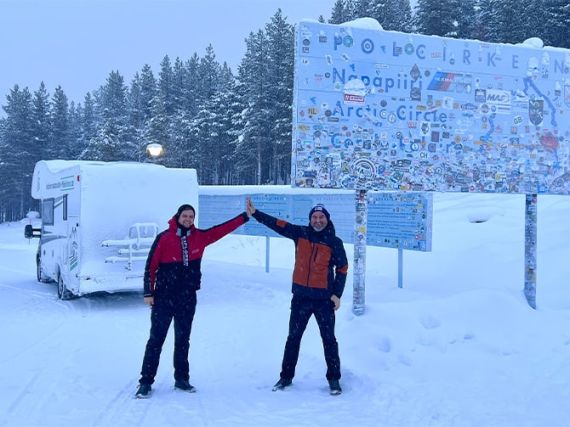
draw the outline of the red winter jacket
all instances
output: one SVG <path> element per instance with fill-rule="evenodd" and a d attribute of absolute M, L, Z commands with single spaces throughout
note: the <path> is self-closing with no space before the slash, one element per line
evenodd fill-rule
<path fill-rule="evenodd" d="M 190 290 L 200 290 L 201 272 L 201 260 L 206 246 L 210 245 L 236 229 L 249 220 L 245 212 L 226 222 L 204 230 L 192 226 L 184 237 L 181 230 L 178 226 L 176 216 L 169 220 L 169 228 L 157 236 L 150 250 L 145 269 L 144 282 L 144 296 L 169 295 Z"/>

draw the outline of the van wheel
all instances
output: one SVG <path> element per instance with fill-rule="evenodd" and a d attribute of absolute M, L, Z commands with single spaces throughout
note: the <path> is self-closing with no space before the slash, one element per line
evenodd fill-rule
<path fill-rule="evenodd" d="M 73 298 L 73 296 L 74 296 L 72 292 L 68 290 L 62 277 L 59 274 L 58 279 L 58 298 L 62 300 L 68 300 Z"/>
<path fill-rule="evenodd" d="M 50 282 L 50 278 L 43 274 L 43 272 L 41 268 L 41 259 L 38 255 L 36 258 L 36 264 L 37 270 L 36 268 L 37 276 L 37 281 L 42 283 L 46 283 Z"/>

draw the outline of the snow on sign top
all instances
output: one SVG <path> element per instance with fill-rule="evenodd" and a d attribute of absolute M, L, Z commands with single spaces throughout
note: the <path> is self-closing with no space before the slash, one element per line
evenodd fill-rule
<path fill-rule="evenodd" d="M 562 49 L 536 48 L 536 44 L 518 45 L 496 44 L 385 31 L 368 20 L 340 26 L 303 20 L 297 27 L 293 127 L 292 184 L 299 187 L 395 190 L 570 194 L 570 120 L 566 119 L 570 112 L 570 51 Z"/>

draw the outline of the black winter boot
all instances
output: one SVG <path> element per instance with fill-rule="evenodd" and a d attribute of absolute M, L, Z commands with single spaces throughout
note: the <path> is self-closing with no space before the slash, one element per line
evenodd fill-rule
<path fill-rule="evenodd" d="M 192 393 L 196 392 L 196 388 L 190 384 L 188 380 L 176 380 L 174 385 L 175 389 L 178 389 L 187 392 Z"/>
<path fill-rule="evenodd" d="M 135 397 L 140 399 L 144 399 L 149 398 L 152 392 L 152 388 L 150 384 L 140 384 L 136 392 Z"/>
<path fill-rule="evenodd" d="M 339 383 L 339 380 L 329 380 L 328 383 L 329 381 L 330 394 L 333 395 L 338 395 L 342 393 L 342 390 Z"/>
<path fill-rule="evenodd" d="M 275 391 L 279 390 L 283 390 L 287 387 L 291 386 L 292 382 L 292 380 L 290 379 L 280 378 L 279 380 L 274 386 L 272 390 Z"/>

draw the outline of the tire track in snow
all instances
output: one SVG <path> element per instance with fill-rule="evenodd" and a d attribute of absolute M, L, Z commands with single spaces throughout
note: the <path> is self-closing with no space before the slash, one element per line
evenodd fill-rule
<path fill-rule="evenodd" d="M 46 296 L 50 295 L 50 293 L 32 289 L 28 288 L 25 288 L 5 283 L 0 283 L 0 288 L 5 289 L 14 290 L 20 293 L 23 293 L 28 294 L 32 296 L 45 299 Z M 49 286 L 49 284 L 46 285 Z"/>
<path fill-rule="evenodd" d="M 135 405 L 129 400 L 138 400 L 134 397 L 135 381 L 129 381 L 123 388 L 119 390 L 101 411 L 97 417 L 91 425 L 93 427 L 113 425 L 119 425 L 118 419 L 124 417 L 127 413 L 131 413 L 130 409 Z M 144 419 L 140 419 L 134 425 L 140 426 Z M 144 413 L 146 413 L 150 404 L 148 400 Z"/>
<path fill-rule="evenodd" d="M 30 297 L 26 302 L 20 314 L 21 318 L 25 318 L 29 320 L 33 318 L 40 318 L 38 324 L 45 328 L 45 331 L 35 340 L 18 348 L 18 351 L 0 359 L 0 364 L 4 365 L 8 362 L 28 353 L 36 348 L 45 349 L 47 344 L 53 341 L 53 337 L 60 333 L 61 329 L 66 326 L 67 316 L 72 307 L 60 301 L 45 300 L 46 295 L 38 291 L 30 291 L 0 284 L 0 289 L 5 288 L 15 289 L 19 291 L 25 291 Z M 42 315 L 47 304 L 49 304 L 49 317 Z M 45 326 L 49 323 L 49 327 Z"/>
<path fill-rule="evenodd" d="M 0 426 L 5 426 L 9 421 L 11 415 L 17 410 L 25 396 L 28 395 L 33 387 L 38 378 L 37 372 L 26 384 L 20 393 L 19 392 L 12 402 L 8 407 L 3 419 L 0 422 Z"/>
<path fill-rule="evenodd" d="M 0 270 L 25 276 L 30 276 L 30 273 L 31 272 L 18 269 L 9 268 L 5 266 L 0 266 Z"/>

